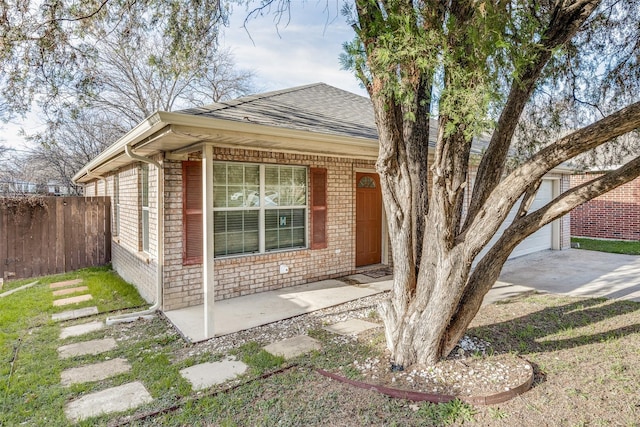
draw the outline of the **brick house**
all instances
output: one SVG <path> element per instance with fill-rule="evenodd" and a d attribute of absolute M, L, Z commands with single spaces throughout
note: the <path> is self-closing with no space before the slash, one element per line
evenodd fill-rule
<path fill-rule="evenodd" d="M 351 274 L 364 267 L 390 264 L 389 244 L 375 163 L 378 153 L 377 132 L 369 99 L 321 83 L 257 95 L 173 113 L 157 112 L 135 127 L 78 172 L 73 180 L 84 185 L 85 196 L 104 195 L 112 196 L 113 216 L 112 264 L 115 270 L 126 280 L 136 285 L 144 299 L 157 302 L 164 311 L 204 304 L 205 318 L 214 301 Z M 514 256 L 545 249 L 561 249 L 569 246 L 568 216 L 538 231 L 514 251 Z M 568 171 L 556 170 L 544 180 L 538 204 L 568 189 Z"/>
<path fill-rule="evenodd" d="M 571 236 L 584 237 L 623 240 L 640 240 L 640 177 L 636 179 L 577 207 L 571 213 Z M 589 172 L 570 176 L 571 187 L 577 186 L 600 176 L 603 172 Z"/>

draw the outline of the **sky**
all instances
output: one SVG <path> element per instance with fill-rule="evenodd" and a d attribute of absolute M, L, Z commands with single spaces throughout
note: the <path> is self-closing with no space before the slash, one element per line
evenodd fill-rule
<path fill-rule="evenodd" d="M 275 13 L 269 11 L 247 22 L 248 31 L 242 27 L 249 12 L 244 6 L 235 6 L 229 20 L 229 27 L 222 29 L 221 46 L 232 50 L 237 68 L 253 70 L 255 74 L 255 87 L 260 92 L 275 90 L 321 82 L 364 96 L 366 92 L 359 84 L 352 72 L 341 69 L 339 58 L 343 43 L 352 40 L 354 33 L 339 10 L 342 2 L 312 0 L 307 2 L 293 1 L 289 16 L 283 16 L 277 25 Z M 0 141 L 17 149 L 24 148 L 27 144 L 18 134 L 22 127 L 29 133 L 39 130 L 37 114 L 32 113 L 24 120 L 15 120 L 6 124 L 0 124 Z"/>
<path fill-rule="evenodd" d="M 257 84 L 261 89 L 270 90 L 280 89 L 313 83 L 322 82 L 365 96 L 366 92 L 358 83 L 352 72 L 340 69 L 339 55 L 342 51 L 342 44 L 353 39 L 354 33 L 339 10 L 341 2 L 315 0 L 308 2 L 292 2 L 291 17 L 283 17 L 277 27 L 273 13 L 249 20 L 247 24 L 248 33 L 242 26 L 248 13 L 245 8 L 236 7 L 230 19 L 230 23 L 222 39 L 222 44 L 232 49 L 238 67 L 253 69 L 257 75 Z"/>

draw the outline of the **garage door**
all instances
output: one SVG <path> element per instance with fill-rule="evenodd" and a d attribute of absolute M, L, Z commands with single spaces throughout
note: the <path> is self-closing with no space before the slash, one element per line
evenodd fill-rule
<path fill-rule="evenodd" d="M 519 244 L 514 250 L 510 256 L 510 258 L 521 256 L 535 252 L 552 248 L 553 234 L 552 222 L 543 227 Z M 534 200 L 531 205 L 530 211 L 533 211 L 547 204 L 553 197 L 553 180 L 543 180 Z M 478 256 L 476 260 L 480 259 L 499 238 L 502 234 L 504 230 L 513 220 L 519 207 L 519 201 L 514 207 L 505 220 L 503 224 L 484 250 Z"/>

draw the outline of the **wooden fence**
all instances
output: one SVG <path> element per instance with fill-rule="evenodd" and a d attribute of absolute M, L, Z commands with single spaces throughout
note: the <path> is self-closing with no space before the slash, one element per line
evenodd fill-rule
<path fill-rule="evenodd" d="M 110 201 L 108 197 L 29 197 L 22 200 L 18 198 L 0 198 L 0 277 L 9 280 L 66 272 L 81 268 L 105 264 L 111 260 L 111 234 Z"/>

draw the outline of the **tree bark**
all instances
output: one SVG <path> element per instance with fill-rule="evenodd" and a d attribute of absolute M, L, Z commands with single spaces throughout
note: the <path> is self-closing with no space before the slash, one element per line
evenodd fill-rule
<path fill-rule="evenodd" d="M 380 306 L 387 344 L 395 363 L 400 365 L 433 364 L 449 353 L 460 339 L 511 252 L 524 238 L 578 204 L 640 173 L 638 164 L 588 187 L 566 193 L 543 208 L 530 213 L 529 207 L 546 172 L 575 156 L 640 126 L 640 104 L 634 104 L 585 128 L 576 131 L 551 144 L 504 177 L 503 171 L 516 124 L 554 51 L 573 37 L 599 4 L 598 0 L 580 0 L 554 3 L 545 26 L 540 26 L 540 42 L 526 42 L 531 55 L 513 82 L 489 145 L 481 160 L 473 192 L 466 188 L 471 151 L 470 129 L 475 129 L 473 114 L 479 113 L 468 94 L 478 94 L 484 83 L 485 62 L 493 59 L 483 57 L 483 41 L 477 46 L 479 33 L 456 29 L 487 23 L 481 19 L 486 7 L 507 7 L 501 3 L 425 2 L 421 10 L 412 1 L 378 2 L 355 0 L 359 20 L 356 30 L 365 50 L 368 72 L 360 71 L 373 103 L 380 144 L 377 166 L 387 218 L 394 266 L 394 280 L 390 298 Z M 443 54 L 442 67 L 427 67 L 413 56 L 412 42 L 434 36 L 429 31 L 440 33 L 432 39 Z M 453 88 L 446 103 L 439 105 L 438 134 L 433 152 L 433 162 L 428 163 L 431 97 L 441 89 Z M 521 195 L 523 199 L 516 219 L 501 238 L 475 266 L 476 258 L 494 235 Z M 465 197 L 470 197 L 468 214 L 464 218 Z"/>
<path fill-rule="evenodd" d="M 470 277 L 463 295 L 451 320 L 447 334 L 445 348 L 445 352 L 454 348 L 479 310 L 484 297 L 499 277 L 503 265 L 514 248 L 525 239 L 543 226 L 559 218 L 586 201 L 590 200 L 629 182 L 637 178 L 640 174 L 640 156 L 617 169 L 569 190 L 559 196 L 544 207 L 526 216 L 518 217 L 504 232 L 502 236 L 485 256 L 478 263 Z"/>

